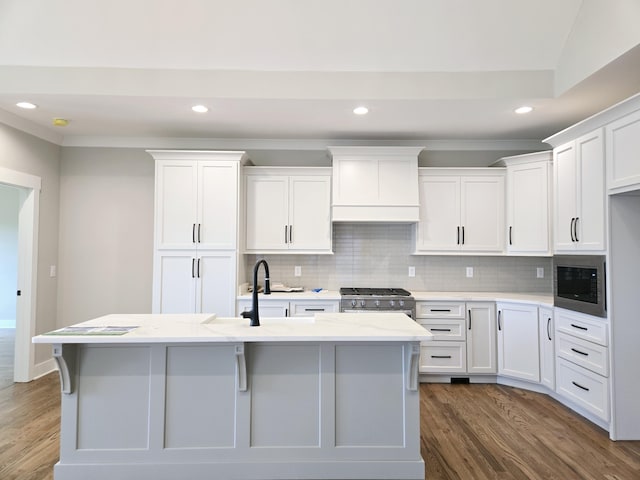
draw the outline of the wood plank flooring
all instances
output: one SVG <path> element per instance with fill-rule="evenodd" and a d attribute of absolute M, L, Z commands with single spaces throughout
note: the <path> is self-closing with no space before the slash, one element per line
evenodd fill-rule
<path fill-rule="evenodd" d="M 425 480 L 471 480 L 554 479 L 640 480 L 640 442 L 611 442 L 605 432 L 545 395 L 497 385 L 463 385 L 421 384 L 421 411 L 422 455 L 426 463 Z M 13 384 L 0 389 L 0 480 L 53 480 L 53 465 L 59 458 L 59 383 L 57 372 L 27 384 Z"/>
<path fill-rule="evenodd" d="M 15 333 L 15 329 L 5 328 L 0 328 L 0 388 L 7 386 L 13 383 L 14 365 L 14 355 Z"/>

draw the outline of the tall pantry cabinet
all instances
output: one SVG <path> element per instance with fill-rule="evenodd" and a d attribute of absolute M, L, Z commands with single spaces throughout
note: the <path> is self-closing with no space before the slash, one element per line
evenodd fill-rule
<path fill-rule="evenodd" d="M 238 266 L 240 169 L 247 160 L 245 152 L 222 151 L 147 150 L 156 159 L 155 190 L 154 270 L 153 277 L 152 313 L 215 313 L 221 316 L 234 316 Z"/>

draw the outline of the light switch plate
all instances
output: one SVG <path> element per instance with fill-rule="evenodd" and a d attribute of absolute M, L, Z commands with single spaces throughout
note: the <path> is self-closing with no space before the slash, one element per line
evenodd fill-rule
<path fill-rule="evenodd" d="M 537 267 L 536 272 L 536 277 L 539 278 L 544 278 L 544 268 L 542 267 Z"/>
<path fill-rule="evenodd" d="M 301 275 L 301 266 L 295 266 L 294 269 L 294 276 L 296 277 L 300 277 Z"/>
<path fill-rule="evenodd" d="M 466 277 L 468 278 L 472 278 L 474 275 L 473 267 L 466 267 Z"/>
<path fill-rule="evenodd" d="M 55 278 L 57 274 L 57 270 L 56 265 L 51 265 L 50 268 L 50 278 Z"/>
<path fill-rule="evenodd" d="M 408 276 L 411 277 L 415 277 L 415 266 L 409 266 L 408 269 Z"/>

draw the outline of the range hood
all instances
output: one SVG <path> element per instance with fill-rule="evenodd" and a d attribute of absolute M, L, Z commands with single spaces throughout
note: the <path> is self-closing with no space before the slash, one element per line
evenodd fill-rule
<path fill-rule="evenodd" d="M 332 157 L 333 174 L 332 179 L 332 221 L 337 222 L 416 223 L 419 219 L 418 155 L 424 147 L 328 147 Z"/>

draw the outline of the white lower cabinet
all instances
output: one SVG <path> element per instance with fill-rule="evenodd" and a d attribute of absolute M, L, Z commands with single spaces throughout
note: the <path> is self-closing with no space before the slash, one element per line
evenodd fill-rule
<path fill-rule="evenodd" d="M 529 305 L 498 303 L 498 374 L 532 382 L 540 382 L 539 329 L 538 307 Z"/>
<path fill-rule="evenodd" d="M 495 305 L 491 302 L 416 302 L 417 322 L 434 335 L 433 341 L 423 342 L 421 347 L 420 366 L 420 373 L 450 374 L 455 373 L 479 373 L 483 374 L 496 372 L 495 311 Z"/>
<path fill-rule="evenodd" d="M 608 320 L 555 307 L 554 314 L 556 321 L 556 392 L 593 415 L 607 422 L 610 417 L 609 397 L 608 328 Z"/>
<path fill-rule="evenodd" d="M 261 296 L 259 299 L 259 315 L 263 317 L 311 317 L 318 313 L 335 312 L 339 312 L 339 300 L 300 300 L 290 301 L 287 299 L 267 299 Z M 242 299 L 237 301 L 237 307 L 238 315 L 245 311 L 250 311 L 252 307 L 252 299 Z"/>
<path fill-rule="evenodd" d="M 551 390 L 555 390 L 555 353 L 554 340 L 555 334 L 553 312 L 552 308 L 545 308 L 541 307 L 538 309 L 539 327 L 540 357 L 540 383 Z"/>
<path fill-rule="evenodd" d="M 222 317 L 235 315 L 234 296 L 236 283 L 230 280 L 235 279 L 236 263 L 236 252 L 179 250 L 156 251 L 154 270 L 156 274 L 153 296 L 153 311 L 164 313 L 214 313 Z"/>

